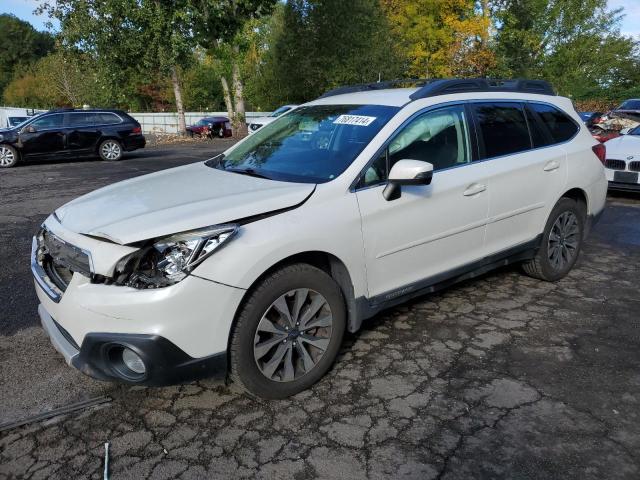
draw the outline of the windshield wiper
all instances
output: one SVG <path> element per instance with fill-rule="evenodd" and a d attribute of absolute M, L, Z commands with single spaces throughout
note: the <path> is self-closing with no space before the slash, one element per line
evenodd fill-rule
<path fill-rule="evenodd" d="M 259 173 L 254 169 L 249 167 L 250 168 L 224 168 L 225 171 L 227 171 L 246 175 L 259 178 L 267 179 L 271 180 L 271 178 L 263 174 Z"/>

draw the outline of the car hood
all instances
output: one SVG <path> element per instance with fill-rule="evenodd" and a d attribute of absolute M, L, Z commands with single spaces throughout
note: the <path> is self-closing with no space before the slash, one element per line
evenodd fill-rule
<path fill-rule="evenodd" d="M 203 227 L 231 222 L 248 217 L 294 206 L 304 201 L 315 189 L 315 184 L 280 182 L 214 169 L 201 163 L 170 169 L 120 182 L 97 190 L 72 201 L 59 208 L 55 213 L 62 225 L 74 232 L 104 238 L 122 245 Z"/>
<path fill-rule="evenodd" d="M 629 160 L 640 160 L 640 136 L 636 135 L 623 135 L 607 141 L 605 144 L 607 156 L 608 158 L 617 159 L 621 159 L 623 160 L 630 156 L 636 157 Z"/>

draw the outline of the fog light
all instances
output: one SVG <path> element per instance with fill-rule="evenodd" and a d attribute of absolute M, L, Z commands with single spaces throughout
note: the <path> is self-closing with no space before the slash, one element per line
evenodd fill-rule
<path fill-rule="evenodd" d="M 146 372 L 146 368 L 144 363 L 140 356 L 132 350 L 128 348 L 124 348 L 122 352 L 122 360 L 125 366 L 134 372 L 141 375 Z"/>

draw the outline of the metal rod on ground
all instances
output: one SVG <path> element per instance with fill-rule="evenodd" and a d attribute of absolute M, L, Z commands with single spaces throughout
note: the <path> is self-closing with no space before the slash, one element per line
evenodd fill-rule
<path fill-rule="evenodd" d="M 0 432 L 2 432 L 23 426 L 32 423 L 44 420 L 69 413 L 96 405 L 113 401 L 110 397 L 105 396 L 101 397 L 97 397 L 68 405 L 24 419 L 0 424 Z"/>
<path fill-rule="evenodd" d="M 109 478 L 109 442 L 104 443 L 105 448 L 105 452 L 104 469 L 104 480 L 108 480 Z"/>

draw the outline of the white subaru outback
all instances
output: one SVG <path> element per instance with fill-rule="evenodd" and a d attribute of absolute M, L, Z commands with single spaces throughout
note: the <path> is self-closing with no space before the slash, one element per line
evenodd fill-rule
<path fill-rule="evenodd" d="M 96 378 L 148 385 L 169 384 L 205 376 L 227 376 L 252 395 L 281 399 L 309 387 L 326 373 L 336 357 L 345 331 L 356 332 L 363 321 L 381 310 L 502 265 L 520 262 L 528 275 L 551 282 L 564 277 L 576 262 L 584 237 L 605 206 L 604 146 L 594 140 L 567 98 L 556 97 L 547 82 L 521 80 L 499 81 L 473 79 L 425 81 L 416 88 L 389 88 L 384 83 L 340 88 L 283 116 L 211 160 L 131 179 L 87 194 L 55 210 L 33 239 L 32 263 L 42 323 L 55 347 L 71 365 Z"/>

